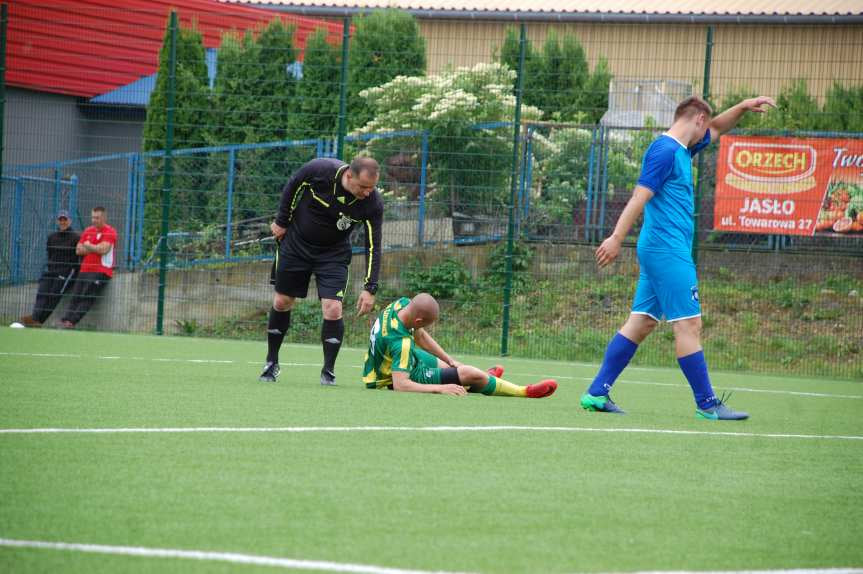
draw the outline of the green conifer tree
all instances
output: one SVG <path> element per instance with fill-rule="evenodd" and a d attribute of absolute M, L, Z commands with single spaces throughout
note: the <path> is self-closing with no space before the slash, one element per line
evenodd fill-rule
<path fill-rule="evenodd" d="M 180 28 L 176 45 L 174 134 L 173 149 L 205 146 L 209 106 L 209 85 L 202 37 L 193 24 L 191 28 Z M 206 158 L 201 156 L 175 158 L 170 220 L 170 228 L 196 228 L 206 219 L 207 195 L 203 185 Z M 150 97 L 143 132 L 143 151 L 165 150 L 167 130 L 167 103 L 170 57 L 170 30 L 167 26 L 159 57 L 159 68 L 155 87 Z M 145 204 L 145 247 L 154 247 L 160 233 L 161 219 L 164 158 L 151 158 L 146 162 L 147 170 Z"/>
<path fill-rule="evenodd" d="M 372 111 L 358 93 L 367 88 L 383 85 L 397 76 L 413 76 L 424 75 L 426 68 L 426 47 L 424 38 L 420 34 L 418 24 L 412 15 L 401 10 L 390 9 L 373 12 L 355 19 L 355 31 L 350 45 L 348 93 L 349 126 L 353 128 L 362 126 L 372 119 Z"/>
<path fill-rule="evenodd" d="M 303 138 L 315 138 L 334 135 L 337 128 L 339 101 L 340 49 L 328 43 L 326 30 L 319 29 L 307 38 L 303 66 L 303 76 L 300 82 L 298 92 L 302 117 L 301 133 Z"/>

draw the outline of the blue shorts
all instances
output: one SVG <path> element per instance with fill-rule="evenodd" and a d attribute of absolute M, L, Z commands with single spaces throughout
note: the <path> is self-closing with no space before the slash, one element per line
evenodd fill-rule
<path fill-rule="evenodd" d="M 645 250 L 638 250 L 638 258 L 640 266 L 640 274 L 631 310 L 634 314 L 645 314 L 658 321 L 664 318 L 669 322 L 701 316 L 701 311 L 695 265 L 690 254 Z"/>

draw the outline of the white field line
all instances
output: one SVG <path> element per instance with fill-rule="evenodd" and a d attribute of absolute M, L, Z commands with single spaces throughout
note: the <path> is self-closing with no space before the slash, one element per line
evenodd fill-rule
<path fill-rule="evenodd" d="M 716 571 L 643 571 L 628 573 L 631 574 L 863 574 L 863 568 L 816 568 L 814 569 L 787 569 L 765 570 Z"/>
<path fill-rule="evenodd" d="M 545 365 L 549 364 L 553 364 L 564 368 L 569 367 L 577 367 L 598 369 L 601 363 L 555 360 L 551 359 L 519 358 L 520 362 L 536 363 Z M 631 365 L 627 367 L 627 371 L 664 372 L 672 372 L 676 370 L 668 367 L 655 367 Z M 352 353 L 356 353 L 362 356 L 366 349 L 354 348 L 345 348 L 340 351 L 344 355 Z M 303 343 L 291 343 L 291 347 L 298 347 L 314 349 L 320 348 L 319 345 Z M 85 358 L 79 355 L 66 355 L 44 354 L 42 356 L 66 356 L 80 358 Z M 0 355 L 23 355 L 32 356 L 31 354 L 25 353 L 4 353 L 0 352 Z M 715 373 L 729 372 L 727 371 L 710 371 Z M 249 364 L 260 364 L 260 362 L 249 362 Z M 139 360 L 151 360 L 153 359 L 136 358 Z M 296 366 L 304 366 L 301 363 Z"/>
<path fill-rule="evenodd" d="M 150 358 L 140 357 L 99 356 L 93 357 L 70 354 L 34 353 L 16 352 L 0 352 L 0 356 L 19 356 L 49 358 L 69 358 L 111 360 L 151 361 L 153 362 L 170 363 L 207 364 L 244 364 L 261 366 L 261 361 L 245 361 L 206 359 Z M 729 387 L 718 385 L 714 385 L 716 389 L 742 392 L 763 393 L 820 398 L 833 398 L 863 400 L 863 395 L 852 395 L 783 390 L 759 389 L 744 387 Z M 551 376 L 557 379 L 568 380 L 593 381 L 591 377 L 579 377 L 563 375 L 550 375 L 546 373 L 536 373 L 512 372 L 513 375 L 529 377 L 546 377 Z M 619 379 L 617 383 L 628 384 L 673 387 L 688 389 L 684 384 L 648 381 L 639 381 L 627 379 Z M 306 363 L 282 362 L 280 366 L 311 367 L 319 367 L 319 363 Z M 349 365 L 353 368 L 362 368 L 362 365 Z"/>
<path fill-rule="evenodd" d="M 652 434 L 684 436 L 712 436 L 787 439 L 813 439 L 863 441 L 863 436 L 739 432 L 731 431 L 704 431 L 633 428 L 608 428 L 503 425 L 489 425 L 485 426 L 350 426 L 272 427 L 148 427 L 84 428 L 17 428 L 0 429 L 0 434 L 92 434 L 201 433 L 334 433 L 411 432 L 454 433 L 511 431 L 536 432 Z"/>
<path fill-rule="evenodd" d="M 313 570 L 327 572 L 366 574 L 459 574 L 455 572 L 435 571 L 427 571 L 325 561 L 295 559 L 238 553 L 122 546 L 23 540 L 0 538 L 0 547 L 20 548 L 155 558 L 169 558 L 275 567 L 290 570 Z M 863 568 L 816 568 L 806 569 L 748 570 L 730 571 L 641 571 L 628 574 L 863 574 Z"/>
<path fill-rule="evenodd" d="M 18 352 L 0 352 L 0 355 L 9 356 L 43 357 L 60 358 L 86 358 L 83 356 L 78 354 L 56 353 L 40 353 Z"/>
<path fill-rule="evenodd" d="M 227 552 L 221 552 L 124 546 L 21 540 L 0 538 L 0 547 L 6 547 L 35 549 L 155 558 L 169 558 L 275 567 L 290 570 L 312 570 L 326 572 L 332 572 L 366 574 L 457 574 L 440 571 L 433 572 L 420 570 L 393 568 L 380 566 L 312 560 L 306 560 Z"/>

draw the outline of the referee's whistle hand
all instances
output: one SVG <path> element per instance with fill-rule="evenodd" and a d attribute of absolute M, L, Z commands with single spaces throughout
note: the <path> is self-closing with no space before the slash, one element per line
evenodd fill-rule
<path fill-rule="evenodd" d="M 270 226 L 272 234 L 276 240 L 281 240 L 286 232 L 286 228 L 280 226 L 274 222 Z"/>
<path fill-rule="evenodd" d="M 374 305 L 375 300 L 375 296 L 365 290 L 361 292 L 361 293 L 358 299 L 356 307 L 358 317 L 366 314 L 371 311 Z"/>

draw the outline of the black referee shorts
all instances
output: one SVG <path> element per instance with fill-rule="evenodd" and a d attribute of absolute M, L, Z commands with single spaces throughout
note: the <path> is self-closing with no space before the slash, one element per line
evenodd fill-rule
<path fill-rule="evenodd" d="M 311 277 L 314 273 L 319 299 L 343 300 L 348 282 L 348 270 L 352 255 L 350 245 L 340 245 L 329 247 L 318 247 L 310 245 L 288 232 L 279 243 L 274 263 L 271 270 L 271 282 L 278 293 L 296 298 L 303 298 L 307 296 Z"/>

